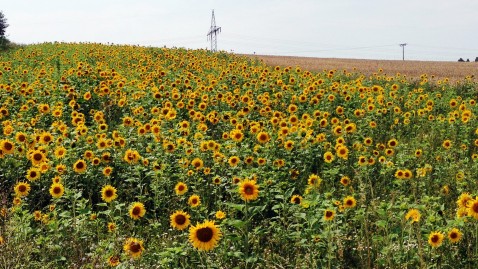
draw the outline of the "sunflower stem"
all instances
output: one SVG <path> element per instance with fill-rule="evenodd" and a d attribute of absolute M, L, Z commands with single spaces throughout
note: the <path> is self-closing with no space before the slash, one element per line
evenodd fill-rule
<path fill-rule="evenodd" d="M 248 268 L 248 264 L 247 264 L 249 256 L 249 249 L 248 236 L 249 224 L 248 207 L 248 203 L 249 202 L 245 201 L 245 218 L 246 222 L 244 228 L 244 248 L 245 246 L 244 252 L 246 264 L 245 268 Z"/>
<path fill-rule="evenodd" d="M 418 249 L 420 260 L 420 266 L 421 268 L 425 268 L 425 264 L 423 258 L 423 251 L 421 242 L 420 229 L 420 228 L 417 223 L 416 233 L 418 245 Z"/>

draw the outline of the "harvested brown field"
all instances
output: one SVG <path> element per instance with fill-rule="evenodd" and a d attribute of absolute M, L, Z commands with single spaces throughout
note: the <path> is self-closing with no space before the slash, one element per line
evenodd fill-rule
<path fill-rule="evenodd" d="M 452 82 L 462 80 L 467 76 L 474 76 L 475 80 L 478 73 L 478 62 L 450 62 L 428 61 L 411 61 L 389 60 L 342 59 L 334 58 L 321 58 L 305 57 L 283 56 L 251 55 L 244 55 L 246 56 L 259 59 L 265 63 L 272 66 L 299 66 L 306 70 L 312 71 L 335 70 L 346 70 L 350 72 L 356 72 L 368 75 L 372 75 L 373 73 L 377 73 L 380 68 L 383 69 L 383 73 L 389 75 L 394 75 L 398 73 L 412 78 L 419 77 L 423 74 L 426 74 L 430 80 L 433 76 L 437 79 L 449 78 Z"/>

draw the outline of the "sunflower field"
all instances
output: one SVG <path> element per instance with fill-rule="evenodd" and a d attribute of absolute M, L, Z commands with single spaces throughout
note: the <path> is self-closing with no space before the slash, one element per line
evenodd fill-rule
<path fill-rule="evenodd" d="M 379 69 L 372 77 L 339 69 L 314 73 L 295 67 L 272 67 L 246 57 L 209 51 L 84 43 L 46 43 L 26 46 L 0 54 L 0 268 L 394 268 L 476 268 L 478 264 L 478 84 L 471 75 L 456 82 L 426 76 L 411 78 L 399 74 L 389 75 Z"/>

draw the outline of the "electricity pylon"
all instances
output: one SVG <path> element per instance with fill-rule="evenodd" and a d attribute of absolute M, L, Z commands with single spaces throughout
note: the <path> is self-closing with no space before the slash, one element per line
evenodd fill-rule
<path fill-rule="evenodd" d="M 217 50 L 217 35 L 220 31 L 221 33 L 221 27 L 217 27 L 215 21 L 214 9 L 213 11 L 212 9 L 212 16 L 210 30 L 207 35 L 208 37 L 208 41 L 210 38 L 211 42 L 211 50 L 212 52 L 216 52 Z"/>

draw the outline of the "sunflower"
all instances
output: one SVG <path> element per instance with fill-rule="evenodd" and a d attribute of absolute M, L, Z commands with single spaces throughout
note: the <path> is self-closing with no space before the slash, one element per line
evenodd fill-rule
<path fill-rule="evenodd" d="M 343 146 L 339 146 L 336 151 L 337 157 L 341 158 L 345 160 L 349 159 L 348 158 L 348 154 L 349 152 L 347 147 Z"/>
<path fill-rule="evenodd" d="M 473 217 L 476 219 L 478 219 L 478 200 L 474 199 L 472 199 L 467 202 L 468 214 L 468 216 Z"/>
<path fill-rule="evenodd" d="M 324 218 L 326 221 L 330 221 L 334 219 L 335 215 L 335 211 L 330 209 L 328 209 L 324 211 Z"/>
<path fill-rule="evenodd" d="M 0 142 L 0 151 L 4 153 L 2 154 L 13 154 L 15 149 L 14 143 L 8 140 L 4 140 Z"/>
<path fill-rule="evenodd" d="M 206 221 L 203 223 L 199 223 L 195 226 L 191 226 L 189 229 L 189 239 L 193 246 L 194 247 L 199 250 L 203 250 L 208 251 L 213 249 L 218 243 L 222 235 L 220 229 L 215 225 L 214 221 Z"/>
<path fill-rule="evenodd" d="M 340 183 L 344 186 L 348 186 L 350 183 L 350 178 L 348 176 L 344 176 L 340 179 Z"/>
<path fill-rule="evenodd" d="M 322 180 L 319 176 L 315 174 L 311 174 L 308 178 L 308 185 L 313 186 L 319 186 L 321 184 Z"/>
<path fill-rule="evenodd" d="M 449 241 L 452 243 L 456 243 L 460 241 L 462 237 L 462 234 L 460 230 L 456 228 L 453 228 L 453 229 L 449 231 L 448 236 Z"/>
<path fill-rule="evenodd" d="M 101 199 L 107 203 L 109 203 L 116 199 L 117 197 L 116 191 L 118 191 L 114 187 L 110 185 L 107 185 L 103 187 L 101 191 Z"/>
<path fill-rule="evenodd" d="M 188 187 L 185 183 L 181 182 L 178 182 L 175 186 L 174 190 L 175 190 L 176 195 L 182 195 L 186 193 L 188 189 Z"/>
<path fill-rule="evenodd" d="M 42 217 L 42 215 L 41 211 L 37 210 L 33 212 L 33 214 L 35 221 L 40 221 Z"/>
<path fill-rule="evenodd" d="M 302 203 L 303 197 L 299 195 L 293 195 L 290 200 L 290 201 L 292 204 L 296 204 L 300 205 Z"/>
<path fill-rule="evenodd" d="M 196 207 L 200 205 L 201 204 L 200 197 L 197 195 L 191 195 L 188 200 L 188 204 L 192 207 Z"/>
<path fill-rule="evenodd" d="M 34 181 L 38 179 L 40 177 L 41 173 L 39 169 L 35 167 L 32 167 L 28 169 L 26 177 L 29 181 Z"/>
<path fill-rule="evenodd" d="M 397 146 L 398 146 L 399 143 L 398 142 L 396 139 L 392 139 L 388 141 L 387 144 L 389 147 L 393 148 Z"/>
<path fill-rule="evenodd" d="M 439 247 L 442 243 L 444 238 L 444 234 L 440 232 L 435 231 L 431 233 L 430 234 L 428 238 L 428 243 L 434 248 L 435 248 Z"/>
<path fill-rule="evenodd" d="M 108 257 L 108 265 L 112 267 L 115 267 L 119 265 L 120 264 L 120 260 L 119 256 L 115 255 Z"/>
<path fill-rule="evenodd" d="M 287 140 L 284 144 L 284 148 L 289 151 L 291 151 L 294 147 L 294 142 L 290 140 Z"/>
<path fill-rule="evenodd" d="M 240 162 L 240 158 L 237 156 L 231 156 L 228 160 L 229 165 L 232 167 L 236 167 Z"/>
<path fill-rule="evenodd" d="M 107 225 L 108 232 L 114 232 L 116 229 L 116 224 L 112 222 L 109 222 Z"/>
<path fill-rule="evenodd" d="M 355 198 L 351 196 L 348 196 L 344 198 L 343 204 L 345 208 L 352 208 L 356 206 L 356 202 Z"/>
<path fill-rule="evenodd" d="M 332 152 L 328 151 L 324 154 L 324 156 L 323 157 L 325 162 L 330 163 L 335 159 L 335 157 Z"/>
<path fill-rule="evenodd" d="M 83 173 L 87 170 L 87 166 L 86 162 L 82 159 L 81 159 L 77 161 L 76 161 L 73 166 L 74 171 L 77 173 Z"/>
<path fill-rule="evenodd" d="M 204 164 L 202 160 L 203 159 L 198 158 L 195 158 L 191 161 L 191 165 L 195 167 L 196 170 L 198 170 L 202 168 Z"/>
<path fill-rule="evenodd" d="M 407 221 L 411 219 L 411 223 L 418 222 L 420 219 L 421 215 L 419 211 L 420 210 L 414 209 L 410 209 L 405 216 L 405 218 Z"/>
<path fill-rule="evenodd" d="M 190 222 L 190 216 L 189 214 L 179 210 L 175 212 L 170 216 L 170 225 L 174 228 L 178 230 L 183 230 L 187 228 L 189 226 Z"/>
<path fill-rule="evenodd" d="M 53 183 L 50 188 L 49 191 L 52 197 L 55 198 L 59 198 L 63 196 L 64 192 L 64 186 L 60 183 Z"/>
<path fill-rule="evenodd" d="M 444 140 L 442 144 L 443 148 L 448 149 L 452 146 L 452 142 L 451 141 L 447 139 L 448 140 Z"/>
<path fill-rule="evenodd" d="M 255 180 L 245 180 L 239 183 L 238 191 L 240 194 L 242 199 L 247 202 L 250 201 L 255 200 L 258 198 L 259 192 L 259 186 L 257 185 Z"/>
<path fill-rule="evenodd" d="M 19 182 L 15 185 L 14 189 L 16 196 L 21 197 L 27 196 L 31 188 L 29 183 L 23 182 Z"/>
<path fill-rule="evenodd" d="M 221 220 L 219 219 L 224 219 L 226 217 L 226 213 L 220 210 L 218 210 L 215 214 L 215 218 Z"/>
<path fill-rule="evenodd" d="M 66 147 L 65 149 L 63 146 L 58 146 L 60 147 L 55 148 L 54 154 L 57 159 L 61 159 L 64 158 L 67 153 Z"/>
<path fill-rule="evenodd" d="M 123 250 L 130 256 L 135 259 L 139 258 L 144 250 L 143 241 L 135 238 L 127 238 L 123 246 Z"/>
<path fill-rule="evenodd" d="M 113 171 L 113 168 L 109 166 L 106 167 L 102 169 L 104 170 L 102 172 L 104 176 L 109 177 Z"/>
<path fill-rule="evenodd" d="M 258 133 L 256 137 L 259 143 L 263 144 L 268 142 L 270 139 L 270 137 L 268 133 L 263 131 L 262 131 Z"/>
<path fill-rule="evenodd" d="M 474 199 L 472 197 L 468 192 L 464 192 L 466 193 L 462 193 L 458 198 L 457 202 L 456 202 L 460 209 L 461 208 L 467 208 L 468 206 L 468 202 Z"/>
<path fill-rule="evenodd" d="M 132 203 L 129 209 L 129 215 L 132 219 L 137 220 L 141 218 L 145 215 L 146 211 L 144 204 L 140 202 L 135 202 L 133 203 Z"/>
<path fill-rule="evenodd" d="M 39 150 L 34 150 L 36 151 L 31 152 L 30 157 L 30 159 L 33 165 L 36 166 L 37 166 L 45 162 L 46 161 L 46 157 L 44 153 L 43 152 Z"/>

